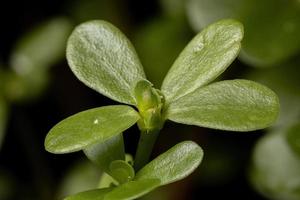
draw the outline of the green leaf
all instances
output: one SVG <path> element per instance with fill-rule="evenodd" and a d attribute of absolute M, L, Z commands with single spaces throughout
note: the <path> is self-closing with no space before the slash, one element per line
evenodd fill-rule
<path fill-rule="evenodd" d="M 81 81 L 89 87 L 110 98 L 123 103 L 135 105 L 135 101 L 133 91 L 136 83 L 140 80 L 145 79 L 144 71 L 132 44 L 121 31 L 108 22 L 98 20 L 96 21 L 89 21 L 78 26 L 73 32 L 68 40 L 67 49 L 67 60 L 73 72 L 77 77 Z"/>
<path fill-rule="evenodd" d="M 65 50 L 67 39 L 71 31 L 72 26 L 70 22 L 66 19 L 62 18 L 57 18 L 49 21 L 37 27 L 32 31 L 25 35 L 17 44 L 15 49 L 12 54 L 11 59 L 11 64 L 13 68 L 18 74 L 23 75 L 28 75 L 32 76 L 37 71 L 45 70 L 46 69 L 58 61 L 63 58 Z"/>
<path fill-rule="evenodd" d="M 109 168 L 113 178 L 116 180 L 121 184 L 125 183 L 132 180 L 134 178 L 135 174 L 135 172 L 132 166 L 125 161 L 123 160 L 116 160 L 112 162 L 111 161 Z"/>
<path fill-rule="evenodd" d="M 160 183 L 159 179 L 145 179 L 143 180 L 131 181 L 121 185 L 117 187 L 106 195 L 105 194 L 104 200 L 132 200 L 142 196 L 147 193 L 151 191 L 160 185 Z"/>
<path fill-rule="evenodd" d="M 98 188 L 107 188 L 118 185 L 119 183 L 111 176 L 106 173 L 103 173 L 100 179 L 98 186 Z"/>
<path fill-rule="evenodd" d="M 300 200 L 300 160 L 298 156 L 292 151 L 288 144 L 286 140 L 286 130 L 280 129 L 275 132 L 269 133 L 259 140 L 255 147 L 253 155 L 253 159 L 250 174 L 251 181 L 254 187 L 261 193 L 270 199 L 279 200 Z"/>
<path fill-rule="evenodd" d="M 65 119 L 59 123 L 51 129 L 46 137 L 45 142 L 45 147 L 47 151 L 54 153 L 65 153 L 74 152 L 79 150 L 84 149 L 91 145 L 102 142 L 120 133 L 133 125 L 139 118 L 139 114 L 132 108 L 128 106 L 118 105 L 120 106 L 106 106 L 92 109 L 81 112 L 74 115 Z"/>
<path fill-rule="evenodd" d="M 112 188 L 100 189 L 92 190 L 80 193 L 73 196 L 68 197 L 64 200 L 132 200 L 137 198 L 149 192 L 159 186 L 160 181 L 157 179 L 144 179 L 146 180 L 132 181 L 128 182 L 117 187 Z"/>
<path fill-rule="evenodd" d="M 295 153 L 300 156 L 300 123 L 298 123 L 296 124 L 290 128 L 287 132 L 287 140 L 290 146 Z"/>
<path fill-rule="evenodd" d="M 279 110 L 279 104 L 278 99 L 275 93 L 266 87 L 253 81 L 243 80 L 228 80 L 214 83 L 199 89 L 194 92 L 183 97 L 174 102 L 171 103 L 167 110 L 166 117 L 171 120 L 180 123 L 218 129 L 236 131 L 247 131 L 265 128 L 271 125 L 277 118 Z"/>
<path fill-rule="evenodd" d="M 106 188 L 104 189 L 98 189 L 82 192 L 66 198 L 63 200 L 104 200 L 104 196 L 112 190 L 112 188 Z"/>
<path fill-rule="evenodd" d="M 242 47 L 241 58 L 245 62 L 255 66 L 271 66 L 276 64 L 280 64 L 300 51 L 300 24 L 300 10 L 299 1 L 289 0 L 291 1 L 275 0 L 189 0 L 187 5 L 188 17 L 190 23 L 197 32 L 207 25 L 223 18 L 234 18 L 242 22 L 246 32 Z"/>
<path fill-rule="evenodd" d="M 121 132 L 120 134 L 112 136 L 112 137 L 104 141 L 91 145 L 84 149 L 84 152 L 87 157 L 101 168 L 105 172 L 110 174 L 110 163 L 115 160 L 124 160 L 125 158 L 125 154 L 123 136 Z"/>
<path fill-rule="evenodd" d="M 194 38 L 185 48 L 174 63 L 164 80 L 162 86 L 162 91 L 166 98 L 167 102 L 173 101 L 185 95 L 194 91 L 198 88 L 212 81 L 222 73 L 232 62 L 238 54 L 241 46 L 241 41 L 243 37 L 243 25 L 234 20 L 228 19 L 226 20 L 222 20 L 211 25 L 206 28 L 200 33 L 194 37 Z"/>
<path fill-rule="evenodd" d="M 140 170 L 136 175 L 135 180 L 160 179 L 160 185 L 165 185 L 182 179 L 186 177 L 194 171 L 198 167 L 202 160 L 203 156 L 203 152 L 200 146 L 195 143 L 191 141 L 186 141 L 178 144 L 173 147 L 153 160 Z"/>

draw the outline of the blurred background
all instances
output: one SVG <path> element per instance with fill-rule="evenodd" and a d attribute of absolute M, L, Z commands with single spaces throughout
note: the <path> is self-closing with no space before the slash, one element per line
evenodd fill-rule
<path fill-rule="evenodd" d="M 257 81 L 266 85 L 276 92 L 280 98 L 281 109 L 278 121 L 269 129 L 246 133 L 229 132 L 176 124 L 167 122 L 159 137 L 153 153 L 155 157 L 180 141 L 187 140 L 194 140 L 204 149 L 205 157 L 199 168 L 190 176 L 182 181 L 158 189 L 142 198 L 159 200 L 214 199 L 224 198 L 250 200 L 300 200 L 300 0 L 155 0 L 149 1 L 127 0 L 73 0 L 15 1 L 0 1 L 1 30 L 0 36 L 0 200 L 20 199 L 25 200 L 57 200 L 71 194 L 97 187 L 101 172 L 87 160 L 82 152 L 60 155 L 50 154 L 44 150 L 44 139 L 48 131 L 59 121 L 73 114 L 87 109 L 116 103 L 88 88 L 78 81 L 69 68 L 65 58 L 66 41 L 73 28 L 80 23 L 92 19 L 103 19 L 112 23 L 122 30 L 135 46 L 149 79 L 159 88 L 163 78 L 180 52 L 192 37 L 210 23 L 223 18 L 234 18 L 244 23 L 245 33 L 241 54 L 219 79 L 243 78 Z M 124 133 L 127 153 L 134 154 L 139 134 L 137 127 L 133 127 Z"/>

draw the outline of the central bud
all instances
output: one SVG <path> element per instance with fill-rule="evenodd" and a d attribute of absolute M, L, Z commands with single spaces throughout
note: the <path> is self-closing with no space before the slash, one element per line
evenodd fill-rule
<path fill-rule="evenodd" d="M 161 114 L 164 103 L 164 98 L 160 91 L 154 88 L 152 84 L 148 81 L 144 80 L 137 82 L 135 89 L 134 88 L 134 93 L 137 105 L 141 118 L 138 122 L 138 127 L 139 125 L 140 130 L 148 132 L 151 131 L 156 130 L 160 130 L 162 127 L 163 123 L 162 114 Z"/>

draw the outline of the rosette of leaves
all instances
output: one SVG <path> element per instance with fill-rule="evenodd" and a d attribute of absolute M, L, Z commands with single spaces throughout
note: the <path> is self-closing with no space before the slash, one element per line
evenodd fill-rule
<path fill-rule="evenodd" d="M 126 105 L 103 106 L 78 113 L 62 121 L 52 128 L 45 139 L 45 147 L 47 151 L 58 154 L 67 153 L 83 150 L 87 157 L 99 166 L 107 175 L 103 177 L 101 188 L 77 194 L 66 199 L 135 199 L 159 186 L 164 185 L 182 179 L 195 170 L 202 160 L 203 154 L 201 148 L 193 142 L 189 141 L 179 143 L 147 164 L 154 143 L 166 120 L 205 127 L 233 131 L 249 131 L 267 127 L 277 118 L 279 105 L 276 94 L 263 85 L 247 80 L 229 80 L 211 83 L 216 78 L 229 66 L 239 53 L 243 36 L 243 26 L 235 20 L 227 19 L 215 23 L 207 27 L 193 38 L 177 58 L 164 80 L 160 90 L 154 88 L 146 78 L 141 64 L 132 44 L 121 31 L 108 22 L 97 20 L 84 23 L 75 28 L 68 41 L 67 48 L 67 59 L 71 69 L 78 79 L 89 87 L 110 98 Z M 141 133 L 136 155 L 132 162 L 126 162 L 122 132 L 130 127 L 137 123 Z"/>

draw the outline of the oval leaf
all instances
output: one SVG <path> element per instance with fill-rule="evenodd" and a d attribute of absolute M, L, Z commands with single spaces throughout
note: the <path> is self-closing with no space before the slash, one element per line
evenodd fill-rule
<path fill-rule="evenodd" d="M 279 110 L 279 104 L 278 99 L 275 93 L 263 85 L 247 80 L 231 80 L 227 81 L 222 81 L 211 84 L 183 97 L 174 102 L 168 107 L 167 114 L 167 118 L 175 122 L 193 125 L 224 130 L 239 131 L 250 131 L 265 128 L 271 125 L 277 118 Z"/>
<path fill-rule="evenodd" d="M 104 196 L 112 190 L 112 188 L 105 188 L 103 189 L 99 189 L 91 190 L 79 193 L 68 197 L 63 200 L 104 200 Z"/>
<path fill-rule="evenodd" d="M 114 179 L 118 181 L 121 184 L 125 183 L 133 179 L 135 175 L 135 172 L 132 166 L 125 161 L 123 160 L 116 160 L 112 162 L 111 162 L 109 167 L 110 171 L 110 173 Z"/>
<path fill-rule="evenodd" d="M 151 191 L 160 185 L 160 183 L 159 179 L 143 179 L 145 180 L 132 181 L 128 182 L 117 187 L 113 190 L 107 194 L 105 195 L 104 200 L 131 200 L 136 199 Z"/>
<path fill-rule="evenodd" d="M 202 160 L 203 156 L 203 152 L 200 146 L 195 143 L 191 141 L 186 141 L 178 144 L 159 156 L 149 163 L 136 174 L 135 180 L 151 179 L 155 178 L 161 180 L 160 185 L 165 185 L 182 179 L 186 177 L 194 171 L 198 167 Z"/>
<path fill-rule="evenodd" d="M 90 145 L 97 143 L 103 142 L 108 139 L 120 133 L 125 130 L 131 126 L 139 119 L 139 115 L 132 107 L 126 106 L 118 105 L 120 106 L 108 106 L 87 110 L 74 115 L 62 121 L 55 126 L 51 129 L 46 137 L 45 142 L 45 146 L 47 151 L 54 153 L 67 153 L 77 151 L 86 148 Z"/>
<path fill-rule="evenodd" d="M 220 75 L 232 62 L 238 55 L 241 45 L 241 41 L 243 37 L 243 26 L 239 22 L 230 19 L 226 20 L 222 20 L 209 26 L 196 36 L 186 47 L 179 56 L 169 71 L 162 84 L 162 91 L 166 98 L 167 102 L 173 101 L 185 95 L 194 91 L 198 88 L 210 82 Z"/>
<path fill-rule="evenodd" d="M 109 170 L 110 163 L 114 161 L 115 160 L 124 160 L 125 158 L 125 153 L 124 146 L 123 135 L 120 133 L 106 140 L 96 144 L 88 146 L 84 151 L 85 155 L 93 162 L 101 168 L 105 172 L 110 174 L 110 168 Z"/>
<path fill-rule="evenodd" d="M 121 31 L 108 22 L 99 20 L 95 21 L 89 21 L 78 26 L 73 32 L 68 41 L 67 48 L 67 60 L 73 72 L 77 77 L 81 81 L 89 87 L 110 98 L 123 103 L 135 105 L 133 90 L 136 83 L 140 80 L 145 79 L 144 71 L 132 44 Z"/>

